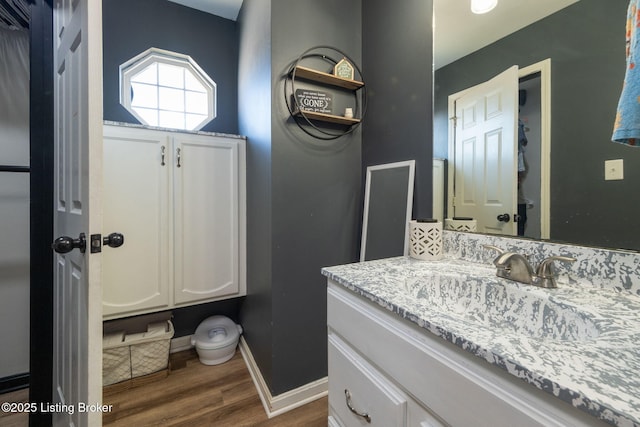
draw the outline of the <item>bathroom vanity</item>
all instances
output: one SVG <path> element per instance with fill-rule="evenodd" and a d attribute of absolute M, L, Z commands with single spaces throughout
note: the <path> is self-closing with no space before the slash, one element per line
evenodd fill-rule
<path fill-rule="evenodd" d="M 445 259 L 438 261 L 422 261 L 400 257 L 325 268 L 321 270 L 328 280 L 329 425 L 338 426 L 559 426 L 640 426 L 640 255 L 631 253 L 462 233 L 444 232 Z M 482 250 L 483 243 L 530 255 L 534 263 L 553 255 L 573 256 L 578 262 L 558 266 L 558 289 L 544 289 L 496 277 L 492 262 L 496 254 Z"/>

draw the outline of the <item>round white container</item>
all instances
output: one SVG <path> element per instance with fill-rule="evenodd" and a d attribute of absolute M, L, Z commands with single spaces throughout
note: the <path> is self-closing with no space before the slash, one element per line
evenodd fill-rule
<path fill-rule="evenodd" d="M 448 230 L 467 232 L 477 232 L 477 221 L 471 218 L 458 218 L 454 217 L 453 219 L 449 218 L 445 219 L 445 229 Z"/>
<path fill-rule="evenodd" d="M 410 232 L 410 257 L 421 260 L 440 260 L 443 256 L 442 229 L 442 223 L 435 220 L 411 220 L 409 224 Z"/>

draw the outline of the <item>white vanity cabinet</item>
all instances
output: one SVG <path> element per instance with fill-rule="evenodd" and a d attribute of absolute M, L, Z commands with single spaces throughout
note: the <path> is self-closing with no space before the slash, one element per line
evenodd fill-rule
<path fill-rule="evenodd" d="M 417 325 L 362 297 L 329 279 L 328 290 L 329 426 L 355 426 L 473 426 L 510 427 L 543 426 L 603 426 L 603 422 L 532 386 L 504 371 L 430 333 Z M 345 396 L 345 390 L 349 391 L 351 398 L 349 403 L 357 413 L 370 415 L 370 423 L 349 409 Z"/>
<path fill-rule="evenodd" d="M 191 134 L 124 126 L 104 125 L 103 192 L 103 229 L 122 233 L 125 237 L 125 244 L 116 250 L 103 249 L 103 314 L 105 319 L 110 319 L 246 295 L 244 268 L 245 168 L 245 139 L 202 134 Z"/>

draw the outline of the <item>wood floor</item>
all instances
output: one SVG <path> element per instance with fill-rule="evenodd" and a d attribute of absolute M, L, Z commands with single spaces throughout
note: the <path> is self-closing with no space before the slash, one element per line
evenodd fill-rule
<path fill-rule="evenodd" d="M 206 426 L 224 427 L 261 426 L 298 426 L 311 427 L 327 425 L 328 405 L 326 397 L 276 417 L 268 419 L 244 361 L 238 351 L 230 361 L 214 366 L 205 366 L 200 363 L 194 350 L 172 354 L 171 360 L 171 373 L 165 378 L 115 394 L 103 396 L 103 404 L 113 404 L 113 411 L 103 417 L 104 426 L 189 426 L 193 427 Z"/>
<path fill-rule="evenodd" d="M 23 412 L 21 413 L 16 413 L 0 411 L 0 426 L 5 427 L 24 427 L 28 426 L 28 413 Z M 14 392 L 4 394 L 0 394 L 0 403 L 28 403 L 29 389 L 25 388 Z"/>
<path fill-rule="evenodd" d="M 273 418 L 268 419 L 244 361 L 239 352 L 229 361 L 221 365 L 207 366 L 201 365 L 194 350 L 171 354 L 171 371 L 168 376 L 127 390 L 114 393 L 106 393 L 102 400 L 105 405 L 113 405 L 113 411 L 103 416 L 103 426 L 108 427 L 154 426 L 225 427 L 266 427 L 281 426 L 306 427 L 327 426 L 328 402 L 326 397 Z M 24 414 L 0 414 L 0 427 L 24 427 L 28 425 L 28 417 Z M 28 402 L 28 389 L 0 396 L 1 402 Z"/>

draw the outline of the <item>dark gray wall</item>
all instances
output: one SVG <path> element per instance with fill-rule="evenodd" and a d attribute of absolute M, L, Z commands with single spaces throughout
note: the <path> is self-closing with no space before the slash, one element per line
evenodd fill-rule
<path fill-rule="evenodd" d="M 432 0 L 403 0 L 398 2 L 385 0 L 363 0 L 363 70 L 368 90 L 368 107 L 366 119 L 363 125 L 363 166 L 415 159 L 416 163 L 415 192 L 413 218 L 423 218 L 432 216 L 432 24 Z"/>
<path fill-rule="evenodd" d="M 320 141 L 305 134 L 294 124 L 284 103 L 283 90 L 284 76 L 292 63 L 303 51 L 315 45 L 327 45 L 336 47 L 347 54 L 357 64 L 361 64 L 361 0 L 274 0 L 272 4 L 272 80 L 273 90 L 272 130 L 273 240 L 272 245 L 273 267 L 274 325 L 274 377 L 272 385 L 276 392 L 282 392 L 325 376 L 327 372 L 326 322 L 326 279 L 319 274 L 322 266 L 352 262 L 357 259 L 361 203 L 361 136 L 359 130 L 333 141 Z"/>
<path fill-rule="evenodd" d="M 434 125 L 437 157 L 447 157 L 447 95 L 485 81 L 512 65 L 527 66 L 547 58 L 552 60 L 551 191 L 551 239 L 600 246 L 640 249 L 640 240 L 636 233 L 630 232 L 640 201 L 633 196 L 640 178 L 640 150 L 610 142 L 617 103 L 621 91 L 625 67 L 625 29 L 627 0 L 582 0 L 577 3 L 545 19 L 531 25 L 485 48 L 436 71 L 435 76 L 435 104 Z M 625 180 L 620 181 L 604 181 L 604 161 L 609 159 L 624 159 Z"/>
<path fill-rule="evenodd" d="M 272 108 L 271 67 L 271 2 L 263 0 L 245 0 L 238 19 L 240 39 L 239 60 L 239 123 L 241 132 L 248 136 L 247 147 L 247 276 L 248 294 L 240 314 L 246 340 L 265 380 L 270 384 L 273 374 L 272 364 L 273 332 L 274 325 L 272 321 L 273 304 L 272 285 L 272 248 L 271 117 Z"/>
<path fill-rule="evenodd" d="M 238 48 L 236 22 L 189 8 L 164 0 L 103 0 L 103 62 L 104 94 L 103 99 L 105 120 L 133 123 L 139 123 L 126 109 L 119 104 L 119 66 L 131 58 L 152 47 L 173 51 L 191 56 L 199 65 L 217 84 L 217 118 L 203 127 L 203 131 L 238 134 L 237 109 L 237 74 Z"/>
<path fill-rule="evenodd" d="M 356 63 L 360 63 L 361 0 L 328 0 L 320 2 L 312 0 L 245 0 L 239 21 L 240 27 L 240 131 L 249 137 L 249 170 L 256 169 L 248 175 L 249 198 L 248 217 L 248 284 L 250 292 L 240 312 L 247 341 L 273 394 L 277 395 L 325 376 L 327 372 L 326 325 L 326 280 L 319 272 L 322 266 L 351 262 L 357 260 L 361 207 L 361 137 L 359 131 L 332 141 L 319 141 L 302 132 L 291 119 L 284 101 L 284 78 L 290 66 L 302 52 L 317 44 L 334 46 L 348 54 Z M 265 21 L 271 16 L 270 28 Z"/>

